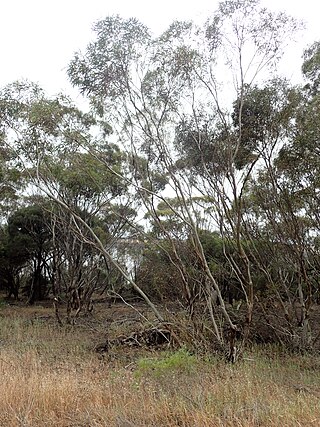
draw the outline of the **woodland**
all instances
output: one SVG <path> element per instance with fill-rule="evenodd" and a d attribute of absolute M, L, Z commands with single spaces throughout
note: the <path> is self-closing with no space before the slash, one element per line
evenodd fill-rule
<path fill-rule="evenodd" d="M 82 108 L 63 93 L 51 98 L 36 84 L 26 80 L 12 83 L 0 89 L 0 287 L 4 304 L 18 304 L 20 310 L 43 302 L 51 307 L 57 328 L 77 324 L 83 317 L 94 316 L 97 305 L 108 313 L 111 304 L 121 304 L 135 312 L 143 305 L 151 314 L 147 329 L 130 338 L 136 341 L 186 348 L 193 353 L 216 354 L 230 362 L 241 362 L 245 349 L 252 345 L 276 345 L 288 352 L 317 354 L 320 346 L 319 314 L 320 290 L 320 155 L 320 41 L 306 47 L 301 62 L 301 84 L 295 84 L 280 74 L 278 65 L 286 51 L 294 48 L 294 40 L 302 34 L 303 24 L 283 13 L 274 13 L 260 6 L 258 0 L 224 0 L 202 26 L 191 22 L 173 22 L 165 32 L 155 37 L 145 25 L 134 18 L 108 17 L 94 24 L 94 39 L 80 52 L 75 53 L 67 68 L 69 80 L 82 96 L 86 107 Z"/>

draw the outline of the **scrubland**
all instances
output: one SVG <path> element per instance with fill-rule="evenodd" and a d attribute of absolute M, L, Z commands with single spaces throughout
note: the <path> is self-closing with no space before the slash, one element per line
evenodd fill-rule
<path fill-rule="evenodd" d="M 113 347 L 104 356 L 93 349 L 109 335 L 121 332 L 126 318 L 122 309 L 100 308 L 100 313 L 89 318 L 80 319 L 76 325 L 57 327 L 51 308 L 39 307 L 11 307 L 1 306 L 0 311 L 0 426 L 65 427 L 96 427 L 101 426 L 136 427 L 195 426 L 201 427 L 228 426 L 248 427 L 255 426 L 291 427 L 296 426 L 320 426 L 320 358 L 315 355 L 288 355 L 273 346 L 251 347 L 237 364 L 231 365 L 216 357 L 208 355 L 197 356 L 185 350 L 153 350 L 141 348 Z"/>

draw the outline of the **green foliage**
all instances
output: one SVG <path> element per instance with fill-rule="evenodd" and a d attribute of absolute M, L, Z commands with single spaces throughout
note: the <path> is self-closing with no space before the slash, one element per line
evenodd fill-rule
<path fill-rule="evenodd" d="M 6 300 L 2 298 L 0 300 L 0 310 L 8 306 L 8 304 Z"/>
<path fill-rule="evenodd" d="M 305 77 L 310 82 L 307 84 L 307 88 L 310 89 L 313 94 L 315 94 L 319 91 L 320 79 L 320 42 L 317 41 L 304 51 L 304 62 L 302 66 L 302 71 Z"/>
<path fill-rule="evenodd" d="M 175 255 L 172 252 L 172 245 L 169 240 L 164 239 L 154 244 L 147 245 L 143 252 L 143 257 L 137 268 L 136 275 L 136 282 L 151 298 L 161 300 L 166 297 L 171 300 L 180 299 L 183 294 L 183 284 L 180 273 L 169 258 Z M 176 240 L 175 244 L 177 248 L 179 255 L 185 263 L 187 252 L 183 243 Z"/>
<path fill-rule="evenodd" d="M 206 174 L 217 176 L 226 172 L 229 166 L 229 159 L 232 148 L 236 142 L 231 127 L 223 125 L 217 118 L 218 112 L 214 110 L 212 114 L 200 114 L 196 119 L 186 117 L 178 123 L 175 129 L 175 138 L 174 143 L 179 153 L 179 157 L 176 163 L 177 170 L 190 171 L 193 177 L 200 176 Z"/>
<path fill-rule="evenodd" d="M 195 356 L 190 354 L 187 350 L 181 349 L 172 353 L 165 353 L 158 358 L 153 359 L 147 358 L 139 359 L 137 363 L 137 368 L 134 375 L 138 378 L 145 377 L 151 377 L 158 378 L 178 375 L 181 374 L 189 374 L 193 373 L 196 368 L 197 364 L 197 360 Z"/>
<path fill-rule="evenodd" d="M 40 206 L 35 205 L 33 206 L 29 206 L 21 209 L 12 214 L 8 220 L 8 232 L 11 239 L 21 245 L 21 241 L 24 240 L 25 244 L 21 246 L 26 247 L 30 254 L 37 251 L 44 246 L 46 242 L 50 239 L 51 235 L 48 225 L 48 216 L 44 209 Z"/>
<path fill-rule="evenodd" d="M 69 157 L 64 157 L 62 163 L 53 166 L 52 170 L 52 174 L 61 187 L 61 191 L 65 191 L 71 197 L 75 198 L 83 196 L 86 199 L 92 199 L 97 196 L 107 193 L 114 197 L 122 193 L 126 186 L 117 178 L 113 171 L 117 171 L 120 172 L 121 159 L 110 159 L 107 164 L 87 153 L 76 153 L 71 154 Z M 114 170 L 110 171 L 110 167 Z M 115 150 L 115 157 L 117 152 Z"/>
<path fill-rule="evenodd" d="M 95 96 L 94 104 L 99 113 L 103 113 L 103 108 L 102 104 L 98 102 L 102 94 L 107 93 L 113 100 L 121 95 L 121 89 L 117 83 L 118 81 L 125 85 L 128 76 L 131 62 L 143 55 L 143 48 L 148 42 L 150 38 L 148 29 L 136 19 L 132 18 L 125 20 L 118 16 L 114 16 L 98 22 L 94 25 L 94 30 L 97 35 L 97 40 L 89 45 L 87 55 L 83 56 L 78 53 L 70 64 L 68 69 L 68 73 L 72 83 L 80 87 L 81 93 L 88 93 Z M 97 67 L 100 68 L 99 72 L 95 72 Z"/>
<path fill-rule="evenodd" d="M 300 100 L 298 95 L 286 80 L 275 79 L 268 82 L 262 88 L 257 86 L 245 88 L 244 93 L 233 105 L 234 109 L 232 114 L 233 124 L 240 139 L 240 143 L 236 155 L 235 163 L 238 169 L 240 169 L 268 151 L 273 145 L 287 134 L 290 126 L 290 121 L 294 116 L 296 108 Z"/>

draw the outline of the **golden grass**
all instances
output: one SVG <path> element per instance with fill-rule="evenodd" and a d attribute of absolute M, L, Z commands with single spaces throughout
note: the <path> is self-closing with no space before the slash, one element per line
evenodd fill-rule
<path fill-rule="evenodd" d="M 58 328 L 46 321 L 31 320 L 27 312 L 17 310 L 1 310 L 0 327 L 0 426 L 60 427 L 137 426 L 164 427 L 168 426 L 233 427 L 271 426 L 275 427 L 320 426 L 320 364 L 318 358 L 285 356 L 269 351 L 267 356 L 260 350 L 253 350 L 246 360 L 241 361 L 235 366 L 228 365 L 217 359 L 206 361 L 196 359 L 192 370 L 184 366 L 167 365 L 160 373 L 152 369 L 144 370 L 135 362 L 108 361 L 101 358 L 91 350 L 95 341 L 94 333 L 78 326 L 71 328 Z M 150 353 L 149 358 L 165 357 Z M 126 359 L 130 350 L 118 349 L 119 353 L 126 351 Z"/>

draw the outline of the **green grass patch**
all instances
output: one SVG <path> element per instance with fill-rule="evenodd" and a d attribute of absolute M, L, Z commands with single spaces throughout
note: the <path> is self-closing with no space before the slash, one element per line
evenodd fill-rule
<path fill-rule="evenodd" d="M 184 349 L 181 349 L 172 353 L 165 353 L 156 358 L 142 358 L 138 360 L 137 364 L 137 368 L 135 372 L 136 378 L 140 378 L 144 376 L 149 376 L 157 378 L 174 374 L 179 373 L 190 374 L 194 372 L 198 361 L 196 357 Z"/>

